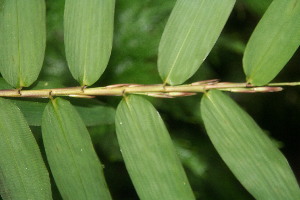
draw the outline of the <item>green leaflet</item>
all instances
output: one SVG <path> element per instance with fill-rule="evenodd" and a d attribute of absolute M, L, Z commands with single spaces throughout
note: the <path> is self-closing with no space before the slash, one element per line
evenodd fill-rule
<path fill-rule="evenodd" d="M 155 200 L 159 199 L 170 200 L 183 200 L 195 199 L 192 191 L 182 166 L 178 158 L 174 147 L 168 132 L 160 116 L 153 106 L 147 101 L 141 97 L 137 96 L 130 96 L 122 100 L 117 109 L 116 116 L 116 129 L 118 140 L 125 163 L 131 179 L 140 198 L 144 200 Z"/>
<path fill-rule="evenodd" d="M 115 118 L 115 108 L 107 106 L 100 102 L 96 100 L 88 99 L 89 100 L 81 99 L 75 99 L 77 100 L 72 100 L 71 102 L 77 110 L 83 121 L 86 126 L 93 126 L 109 124 L 114 124 Z"/>
<path fill-rule="evenodd" d="M 0 79 L 0 90 L 9 89 L 15 89 L 10 85 L 9 85 L 1 76 Z"/>
<path fill-rule="evenodd" d="M 3 199 L 4 200 L 11 200 L 30 199 L 35 200 L 48 199 L 52 199 L 51 189 L 49 176 L 37 144 L 34 137 L 29 128 L 20 110 L 12 103 L 8 100 L 0 98 L 0 150 L 1 154 L 0 159 L 0 193 Z"/>
<path fill-rule="evenodd" d="M 106 68 L 111 52 L 112 47 L 114 12 L 115 0 L 66 0 L 65 5 L 64 24 L 65 38 L 66 56 L 70 70 L 74 78 L 82 85 L 91 85 L 98 80 Z"/>
<path fill-rule="evenodd" d="M 266 10 L 273 0 L 242 0 L 242 2 L 248 6 L 250 10 L 251 10 L 257 14 L 259 15 L 263 15 Z"/>
<path fill-rule="evenodd" d="M 257 199 L 288 200 L 300 199 L 300 192 L 299 187 L 291 169 L 286 159 L 273 143 L 269 137 L 260 129 L 253 119 L 234 102 L 230 98 L 219 91 L 209 91 L 203 98 L 201 104 L 202 115 L 207 132 L 211 140 L 221 157 L 244 187 Z"/>
<path fill-rule="evenodd" d="M 300 44 L 300 0 L 274 0 L 255 29 L 246 47 L 243 60 L 243 65 L 245 73 L 247 77 L 247 82 L 257 85 L 264 85 L 270 82 L 279 73 L 296 51 Z"/>
<path fill-rule="evenodd" d="M 24 1 L 14 0 L 1 0 L 0 3 L 0 58 L 0 70 L 5 80 L 11 85 L 16 88 L 28 87 L 37 79 L 43 63 L 46 39 L 45 14 L 45 4 L 44 0 L 28 0 Z"/>
<path fill-rule="evenodd" d="M 114 124 L 115 110 L 114 108 L 104 105 L 100 102 L 96 100 L 88 99 L 89 100 L 83 99 L 72 99 L 72 103 L 75 108 L 79 114 L 83 121 L 86 126 L 94 126 L 108 124 Z M 41 126 L 42 122 L 42 118 L 43 112 L 47 104 L 48 103 L 42 102 L 37 102 L 22 100 L 12 100 L 20 109 L 24 115 L 27 121 L 30 126 Z"/>
<path fill-rule="evenodd" d="M 223 1 L 215 0 L 177 0 L 177 1 L 163 33 L 159 47 L 158 58 L 158 70 L 160 75 L 164 82 L 173 85 L 182 84 L 195 73 L 206 58 L 216 42 L 230 14 L 235 3 L 235 0 L 221 0 Z"/>
<path fill-rule="evenodd" d="M 48 161 L 56 183 L 61 194 L 64 199 L 80 200 L 85 199 L 111 199 L 111 197 L 105 181 L 101 164 L 94 150 L 90 136 L 84 124 L 79 115 L 69 102 L 60 98 L 56 98 L 46 106 L 43 116 L 42 127 L 43 139 Z"/>

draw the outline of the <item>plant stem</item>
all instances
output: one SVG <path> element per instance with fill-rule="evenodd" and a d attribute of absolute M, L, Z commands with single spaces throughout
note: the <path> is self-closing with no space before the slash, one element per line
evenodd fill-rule
<path fill-rule="evenodd" d="M 55 96 L 66 96 L 82 98 L 92 98 L 95 96 L 122 96 L 128 94 L 139 94 L 157 97 L 166 98 L 172 98 L 177 97 L 194 95 L 197 93 L 203 93 L 208 90 L 215 89 L 226 91 L 235 92 L 245 93 L 268 92 L 277 92 L 282 90 L 281 86 L 291 86 L 300 85 L 300 82 L 286 83 L 273 83 L 266 86 L 262 86 L 258 87 L 244 83 L 219 82 L 215 79 L 211 80 L 197 82 L 190 84 L 174 86 L 166 86 L 162 84 L 152 85 L 126 84 L 120 84 L 103 87 L 88 88 L 84 87 L 54 88 L 56 89 L 27 90 L 0 90 L 0 97 L 20 97 L 43 98 L 51 98 Z"/>
<path fill-rule="evenodd" d="M 271 83 L 266 86 L 299 86 L 300 84 L 300 82 L 284 82 L 282 83 Z"/>

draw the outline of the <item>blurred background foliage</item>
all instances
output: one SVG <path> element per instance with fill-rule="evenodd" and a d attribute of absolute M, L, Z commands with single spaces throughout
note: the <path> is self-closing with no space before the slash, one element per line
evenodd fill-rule
<path fill-rule="evenodd" d="M 157 70 L 157 57 L 158 45 L 166 22 L 176 0 L 130 0 L 116 0 L 114 40 L 111 58 L 107 69 L 102 77 L 93 87 L 122 83 L 154 84 L 162 83 Z M 253 199 L 235 178 L 220 158 L 206 135 L 199 110 L 200 94 L 196 96 L 172 99 L 159 99 L 149 98 L 161 114 L 175 144 L 188 176 L 197 199 Z M 245 78 L 242 68 L 242 57 L 245 46 L 252 32 L 271 0 L 237 0 L 236 5 L 216 45 L 200 69 L 187 83 L 203 80 L 219 78 L 221 81 L 244 82 Z M 290 163 L 299 181 L 300 175 L 300 149 L 298 144 L 300 129 L 298 124 L 300 115 L 300 87 L 290 87 L 279 93 L 263 94 L 230 94 L 278 144 Z M 68 70 L 65 55 L 63 36 L 63 22 L 64 0 L 46 0 L 47 6 L 47 43 L 46 54 L 43 69 L 36 84 L 31 89 L 69 87 L 78 85 Z M 104 124 L 88 127 L 96 150 L 105 167 L 104 171 L 111 192 L 114 199 L 138 199 L 123 163 L 116 138 L 113 120 L 106 120 Z M 273 82 L 300 81 L 300 73 L 299 66 L 300 54 L 299 49 L 285 68 Z M 98 99 L 104 105 L 115 108 L 121 99 L 120 97 L 99 97 Z M 43 150 L 39 126 L 34 126 L 32 129 Z M 54 183 L 53 185 L 54 199 L 61 199 Z M 82 107 L 87 106 L 85 101 L 70 101 Z M 9 88 L 0 78 L 0 86 Z M 106 116 L 99 116 L 99 120 L 104 120 Z M 113 108 L 110 117 L 114 113 Z"/>

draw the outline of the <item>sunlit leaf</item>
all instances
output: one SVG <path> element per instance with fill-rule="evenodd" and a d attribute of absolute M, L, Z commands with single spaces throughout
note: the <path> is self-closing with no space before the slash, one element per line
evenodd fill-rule
<path fill-rule="evenodd" d="M 117 109 L 116 118 L 116 127 L 117 135 L 122 154 L 128 171 L 140 199 L 146 200 L 151 199 L 155 200 L 159 199 L 172 200 L 178 199 L 183 200 L 194 199 L 193 193 L 179 159 L 178 158 L 174 147 L 168 132 L 160 116 L 153 106 L 149 102 L 138 96 L 130 96 L 121 101 Z"/>
<path fill-rule="evenodd" d="M 41 69 L 43 63 L 46 39 L 45 16 L 45 4 L 44 0 L 28 0 L 24 1 L 14 0 L 2 0 L 0 3 L 0 58 L 0 71 L 7 82 L 16 88 L 26 87 L 31 85 L 37 78 Z"/>
<path fill-rule="evenodd" d="M 300 0 L 274 0 L 255 29 L 246 47 L 243 60 L 243 65 L 245 73 L 247 77 L 247 81 L 255 85 L 264 85 L 270 82 L 279 73 L 296 51 L 300 44 Z"/>
<path fill-rule="evenodd" d="M 91 85 L 99 79 L 106 67 L 111 53 L 113 33 L 113 21 L 115 0 L 88 0 L 84 1 L 78 0 L 66 0 L 65 7 L 64 24 L 66 55 L 70 70 L 74 78 L 82 85 Z"/>
<path fill-rule="evenodd" d="M 96 100 L 90 100 L 92 99 L 85 100 L 81 100 L 72 100 L 72 103 L 79 114 L 83 121 L 86 126 L 94 126 L 106 124 L 114 124 L 115 109 L 104 105 L 100 102 Z M 43 102 L 30 101 L 20 100 L 12 100 L 21 110 L 30 126 L 41 126 L 42 120 L 42 115 L 47 103 Z"/>
<path fill-rule="evenodd" d="M 86 199 L 111 199 L 103 174 L 102 166 L 94 150 L 90 136 L 84 124 L 79 115 L 69 102 L 60 98 L 56 98 L 50 102 L 46 107 L 43 116 L 42 128 L 44 144 L 48 161 L 57 186 L 64 200 L 65 199 L 79 200 Z"/>
<path fill-rule="evenodd" d="M 257 199 L 270 199 L 274 200 L 291 199 L 289 200 L 299 199 L 300 195 L 299 187 L 291 169 L 287 161 L 281 152 L 277 148 L 270 138 L 262 131 L 252 118 L 227 96 L 219 91 L 209 91 L 203 98 L 201 104 L 202 115 L 207 132 L 211 140 L 221 157 L 244 187 Z"/>
<path fill-rule="evenodd" d="M 224 0 L 220 1 L 214 0 L 177 0 L 177 1 L 165 28 L 159 47 L 158 60 L 158 67 L 159 73 L 164 82 L 172 85 L 181 84 L 193 75 L 197 70 L 206 58 L 216 42 L 228 18 L 235 3 L 235 0 Z"/>
<path fill-rule="evenodd" d="M 38 199 L 51 199 L 51 189 L 49 176 L 41 155 L 39 148 L 32 133 L 29 128 L 21 112 L 14 104 L 7 100 L 0 98 L 0 150 L 1 154 L 0 159 L 0 193 L 3 199 L 3 200 Z"/>

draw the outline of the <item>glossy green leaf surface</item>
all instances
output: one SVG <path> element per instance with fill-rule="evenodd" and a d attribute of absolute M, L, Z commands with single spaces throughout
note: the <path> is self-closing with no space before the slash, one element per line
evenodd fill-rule
<path fill-rule="evenodd" d="M 158 56 L 158 70 L 160 75 L 164 82 L 173 85 L 182 84 L 195 73 L 206 58 L 216 42 L 230 14 L 235 3 L 235 0 L 224 0 L 220 1 L 214 0 L 177 0 L 177 1 L 165 28 L 160 42 Z"/>
<path fill-rule="evenodd" d="M 45 4 L 44 0 L 28 0 L 24 1 L 14 0 L 2 0 L 0 3 L 0 58 L 0 71 L 7 82 L 16 88 L 26 87 L 31 85 L 37 78 L 41 69 L 43 63 L 44 57 L 46 39 L 45 14 Z"/>
<path fill-rule="evenodd" d="M 237 104 L 226 95 L 219 91 L 209 91 L 203 98 L 201 104 L 202 115 L 207 132 L 213 144 L 224 161 L 244 187 L 257 199 L 292 200 L 300 198 L 300 190 L 294 175 L 286 159 L 270 139 L 247 113 L 240 108 Z"/>
<path fill-rule="evenodd" d="M 275 77 L 282 69 L 293 55 L 300 45 L 300 0 L 274 0 L 258 24 L 250 38 L 245 50 L 243 61 L 244 70 L 247 77 L 247 81 L 255 85 L 264 85 L 272 81 Z"/>
<path fill-rule="evenodd" d="M 96 154 L 89 134 L 83 122 L 74 107 L 66 100 L 57 97 L 46 106 L 43 116 L 42 127 L 43 139 L 48 161 L 57 186 L 64 200 L 65 199 L 79 200 L 86 199 L 111 199 L 109 191 L 104 178 L 102 166 Z"/>
<path fill-rule="evenodd" d="M 18 107 L 8 100 L 0 98 L 0 150 L 1 154 L 0 159 L 0 193 L 3 199 L 4 200 L 9 200 L 32 199 L 36 200 L 43 199 L 52 199 L 51 189 L 49 176 L 38 146 L 34 137 L 30 129 Z"/>
<path fill-rule="evenodd" d="M 114 108 L 107 106 L 96 100 L 86 99 L 75 99 L 71 101 L 73 105 L 79 114 L 83 121 L 86 126 L 95 126 L 107 124 L 114 124 L 115 110 Z M 43 112 L 47 104 L 43 101 L 39 102 L 28 101 L 24 100 L 13 100 L 14 103 L 19 107 L 27 121 L 30 126 L 41 126 L 42 122 L 42 118 Z"/>
<path fill-rule="evenodd" d="M 82 85 L 91 85 L 99 79 L 106 67 L 111 53 L 112 45 L 113 32 L 114 12 L 115 0 L 88 0 L 84 1 L 78 0 L 66 0 L 65 4 L 64 23 L 64 33 L 65 40 L 66 56 L 70 70 L 74 78 Z"/>
<path fill-rule="evenodd" d="M 170 200 L 195 199 L 184 171 L 176 152 L 168 132 L 159 114 L 151 104 L 143 98 L 138 96 L 130 96 L 122 100 L 117 109 L 116 116 L 116 129 L 118 140 L 125 163 L 129 174 L 140 199 L 147 200 L 151 199 L 155 200 L 159 199 Z"/>

